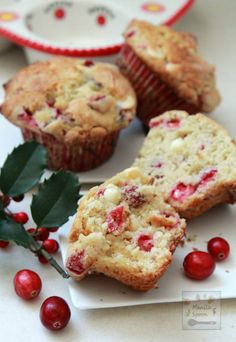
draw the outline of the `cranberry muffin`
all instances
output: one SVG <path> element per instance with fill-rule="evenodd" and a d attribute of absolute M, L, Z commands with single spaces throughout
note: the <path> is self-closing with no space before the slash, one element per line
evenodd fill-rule
<path fill-rule="evenodd" d="M 199 112 L 211 112 L 220 103 L 220 97 L 215 85 L 215 71 L 213 66 L 208 64 L 199 54 L 196 39 L 192 34 L 180 32 L 177 32 L 170 28 L 165 26 L 156 26 L 147 22 L 136 20 L 132 20 L 124 33 L 125 43 L 121 51 L 118 63 L 122 72 L 131 82 L 136 92 L 138 99 L 138 116 L 146 126 L 150 119 L 166 111 L 174 109 L 185 110 L 192 114 Z"/>
<path fill-rule="evenodd" d="M 236 199 L 236 147 L 234 142 L 226 130 L 217 123 L 211 119 L 202 114 L 198 114 L 191 116 L 187 113 L 182 111 L 171 111 L 155 118 L 150 121 L 150 130 L 135 162 L 134 165 L 140 168 L 144 174 L 153 176 L 156 179 L 155 184 L 159 192 L 163 194 L 163 198 L 169 202 L 182 217 L 190 219 L 201 214 L 217 204 L 226 203 L 235 203 Z"/>
<path fill-rule="evenodd" d="M 71 58 L 54 58 L 44 62 L 38 62 L 24 68 L 11 80 L 5 86 L 6 95 L 2 108 L 2 114 L 10 121 L 21 128 L 25 140 L 34 139 L 46 146 L 49 156 L 49 167 L 55 169 L 68 169 L 74 171 L 85 171 L 93 168 L 107 161 L 114 151 L 120 130 L 128 126 L 135 114 L 136 108 L 136 96 L 128 80 L 121 74 L 116 66 Z"/>
<path fill-rule="evenodd" d="M 82 198 L 69 238 L 69 246 L 67 255 L 66 268 L 73 278 L 79 281 L 87 275 L 93 273 L 102 273 L 119 281 L 137 290 L 146 291 L 156 286 L 158 279 L 164 274 L 172 260 L 172 254 L 185 233 L 185 223 L 170 205 L 165 203 L 153 184 L 154 178 L 142 175 L 138 168 L 129 168 L 118 174 L 98 187 L 93 188 Z"/>

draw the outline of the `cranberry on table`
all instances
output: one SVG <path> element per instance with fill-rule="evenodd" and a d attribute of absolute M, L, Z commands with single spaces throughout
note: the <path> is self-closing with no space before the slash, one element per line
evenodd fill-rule
<path fill-rule="evenodd" d="M 196 251 L 189 253 L 185 258 L 183 264 L 185 274 L 190 278 L 197 280 L 202 280 L 210 276 L 213 272 L 215 268 L 215 262 L 213 258 L 209 253 L 201 251 Z"/>
<path fill-rule="evenodd" d="M 207 247 L 208 251 L 216 261 L 220 261 L 225 260 L 228 256 L 230 252 L 230 246 L 228 242 L 224 239 L 220 237 L 215 237 L 208 241 L 208 243 Z"/>
<path fill-rule="evenodd" d="M 54 296 L 47 298 L 43 303 L 40 310 L 40 319 L 42 323 L 47 329 L 52 330 L 60 330 L 66 327 L 70 319 L 71 313 L 69 306 L 63 298 L 55 296 Z"/>
<path fill-rule="evenodd" d="M 13 216 L 11 216 L 13 220 L 17 223 L 23 224 L 27 223 L 29 218 L 27 214 L 28 213 L 23 212 L 20 212 L 16 213 L 11 215 Z"/>
<path fill-rule="evenodd" d="M 41 279 L 37 273 L 31 270 L 25 269 L 22 270 L 17 272 L 14 278 L 14 286 L 16 294 L 20 297 L 26 300 L 31 300 L 37 297 L 41 291 L 42 285 Z"/>
<path fill-rule="evenodd" d="M 47 239 L 48 239 L 50 233 L 49 230 L 43 227 L 42 227 L 38 229 L 36 235 L 36 240 L 43 241 Z"/>
<path fill-rule="evenodd" d="M 9 244 L 9 242 L 7 241 L 0 240 L 0 248 L 6 248 Z"/>

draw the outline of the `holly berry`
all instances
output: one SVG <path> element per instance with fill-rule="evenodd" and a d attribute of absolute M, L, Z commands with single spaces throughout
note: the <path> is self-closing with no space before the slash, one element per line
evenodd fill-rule
<path fill-rule="evenodd" d="M 23 212 L 19 212 L 19 213 L 12 214 L 11 216 L 14 221 L 21 224 L 24 224 L 28 222 L 29 218 L 27 214 L 28 213 Z"/>
<path fill-rule="evenodd" d="M 49 253 L 56 253 L 58 251 L 59 247 L 59 246 L 58 242 L 54 239 L 45 239 L 47 240 L 43 241 L 42 247 Z"/>
<path fill-rule="evenodd" d="M 59 227 L 54 227 L 56 228 L 48 228 L 49 232 L 52 232 L 53 233 L 58 231 Z"/>
<path fill-rule="evenodd" d="M 27 229 L 27 232 L 31 235 L 33 235 L 35 233 L 36 229 L 34 228 L 31 228 Z"/>
<path fill-rule="evenodd" d="M 9 242 L 7 241 L 0 240 L 0 248 L 6 248 L 9 244 Z"/>
<path fill-rule="evenodd" d="M 23 270 L 17 272 L 14 278 L 14 286 L 16 294 L 20 297 L 26 300 L 31 300 L 35 298 L 39 295 L 40 292 L 42 287 L 42 283 L 40 278 L 38 274 L 33 271 L 27 269 L 23 269 Z"/>
<path fill-rule="evenodd" d="M 215 263 L 213 258 L 209 253 L 201 251 L 193 251 L 186 256 L 183 263 L 184 270 L 186 275 L 190 278 L 197 280 L 202 280 L 210 276 L 213 272 L 215 268 Z"/>
<path fill-rule="evenodd" d="M 220 237 L 216 237 L 209 240 L 207 247 L 208 251 L 216 261 L 220 261 L 225 260 L 228 256 L 230 252 L 230 246 L 228 242 L 224 239 Z"/>
<path fill-rule="evenodd" d="M 48 239 L 50 233 L 49 230 L 43 227 L 42 227 L 38 229 L 36 235 L 36 240 L 43 241 L 47 239 Z"/>
<path fill-rule="evenodd" d="M 47 329 L 52 330 L 60 330 L 66 327 L 70 319 L 71 313 L 69 306 L 63 298 L 55 296 L 54 296 L 47 298 L 43 303 L 40 310 L 40 319 L 42 323 Z"/>
<path fill-rule="evenodd" d="M 11 201 L 10 197 L 8 196 L 1 196 L 1 199 L 3 203 L 3 206 L 4 208 L 8 207 Z"/>
<path fill-rule="evenodd" d="M 21 195 L 13 197 L 11 198 L 16 202 L 21 202 L 24 198 L 24 194 Z"/>
<path fill-rule="evenodd" d="M 48 260 L 42 255 L 40 255 L 39 254 L 38 259 L 41 264 L 48 264 Z"/>

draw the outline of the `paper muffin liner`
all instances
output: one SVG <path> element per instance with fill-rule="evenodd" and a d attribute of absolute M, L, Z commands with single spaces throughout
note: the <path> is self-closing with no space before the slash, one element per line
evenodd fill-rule
<path fill-rule="evenodd" d="M 168 85 L 165 81 L 161 79 L 160 75 L 156 72 L 150 69 L 135 53 L 129 45 L 124 44 L 122 48 L 117 62 L 122 72 L 130 81 L 136 93 L 138 100 L 138 106 L 137 115 L 144 124 L 147 125 L 151 118 L 161 114 L 166 111 L 173 110 L 184 110 L 191 114 L 199 112 L 200 108 L 188 102 L 180 97 L 172 87 Z"/>
<path fill-rule="evenodd" d="M 120 131 L 118 130 L 108 134 L 104 137 L 98 137 L 94 139 L 88 137 L 85 141 L 79 141 L 72 145 L 67 144 L 59 141 L 53 136 L 49 134 L 41 132 L 35 132 L 25 128 L 21 128 L 22 134 L 25 141 L 36 140 L 47 148 L 48 152 L 48 167 L 53 170 L 64 169 L 79 172 L 90 170 L 100 165 L 109 159 L 112 155 L 116 146 Z"/>

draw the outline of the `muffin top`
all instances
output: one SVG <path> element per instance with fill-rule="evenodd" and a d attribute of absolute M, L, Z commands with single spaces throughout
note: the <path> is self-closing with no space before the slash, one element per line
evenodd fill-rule
<path fill-rule="evenodd" d="M 106 135 L 108 133 L 127 127 L 130 122 L 134 117 L 136 109 L 136 96 L 130 84 L 126 78 L 122 76 L 116 66 L 102 63 L 95 63 L 91 61 L 59 57 L 43 62 L 37 62 L 23 69 L 11 80 L 5 86 L 6 94 L 4 102 L 2 106 L 2 113 L 10 121 L 18 126 L 36 131 L 41 131 L 51 134 L 60 140 L 71 143 L 79 139 L 86 139 L 88 134 L 93 137 Z"/>
<path fill-rule="evenodd" d="M 133 20 L 127 28 L 124 34 L 125 40 L 139 58 L 143 61 L 153 70 L 159 73 L 166 82 L 176 90 L 179 95 L 188 101 L 201 107 L 203 111 L 208 112 L 212 111 L 220 101 L 220 97 L 215 85 L 215 68 L 204 61 L 198 52 L 196 39 L 192 34 L 181 32 L 177 32 L 165 26 L 156 26 L 145 21 Z"/>

